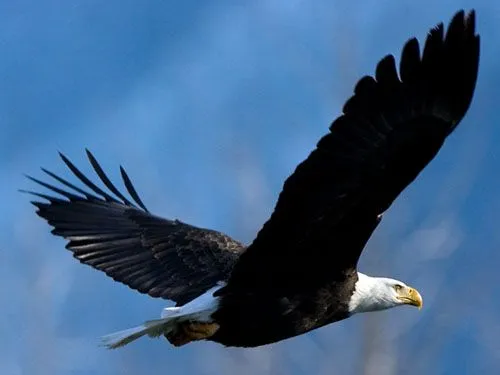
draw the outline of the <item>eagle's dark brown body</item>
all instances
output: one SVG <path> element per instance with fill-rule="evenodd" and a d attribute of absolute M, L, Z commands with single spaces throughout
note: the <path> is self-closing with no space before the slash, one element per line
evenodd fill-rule
<path fill-rule="evenodd" d="M 333 322 L 349 317 L 347 304 L 354 290 L 354 286 L 357 280 L 357 272 L 352 272 L 342 280 L 336 280 L 318 289 L 312 290 L 303 290 L 302 293 L 288 296 L 275 296 L 267 291 L 255 292 L 251 294 L 244 294 L 238 293 L 225 295 L 221 298 L 220 309 L 213 314 L 214 321 L 219 322 L 220 328 L 209 340 L 217 342 L 227 346 L 252 347 L 268 344 L 299 335 Z"/>

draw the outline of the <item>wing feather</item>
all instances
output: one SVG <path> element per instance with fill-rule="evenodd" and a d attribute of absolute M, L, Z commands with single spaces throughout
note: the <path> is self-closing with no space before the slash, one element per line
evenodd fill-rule
<path fill-rule="evenodd" d="M 342 115 L 332 123 L 329 133 L 318 142 L 317 147 L 286 181 L 271 218 L 267 221 L 252 244 L 237 262 L 226 289 L 237 288 L 270 288 L 274 290 L 316 287 L 332 280 L 345 277 L 355 271 L 357 262 L 363 248 L 380 221 L 381 215 L 401 192 L 435 156 L 448 136 L 464 116 L 472 100 L 479 64 L 479 36 L 475 34 L 475 15 L 473 11 L 467 15 L 461 10 L 453 18 L 445 35 L 442 23 L 431 30 L 426 40 L 421 58 L 417 39 L 410 39 L 403 48 L 398 76 L 394 57 L 390 55 L 383 58 L 377 65 L 374 77 L 366 76 L 359 80 L 354 90 L 354 94 L 344 105 Z"/>
<path fill-rule="evenodd" d="M 122 167 L 120 169 L 123 180 L 132 200 L 124 196 L 111 181 L 93 155 L 86 149 L 89 161 L 101 181 L 115 197 L 99 187 L 88 178 L 64 155 L 60 154 L 63 161 L 73 173 L 92 193 L 80 188 L 46 169 L 42 169 L 46 174 L 69 189 L 69 191 L 29 176 L 30 180 L 63 197 L 64 199 L 37 192 L 24 191 L 47 201 L 43 202 L 36 201 L 32 202 L 37 209 L 37 213 L 53 227 L 52 233 L 68 240 L 67 247 L 79 261 L 104 272 L 115 280 L 125 284 L 134 289 L 152 296 L 174 300 L 179 304 L 183 304 L 203 293 L 219 281 L 227 279 L 235 261 L 244 247 L 229 237 L 219 232 L 195 227 L 176 220 L 168 220 L 150 214 L 139 197 L 130 179 Z"/>

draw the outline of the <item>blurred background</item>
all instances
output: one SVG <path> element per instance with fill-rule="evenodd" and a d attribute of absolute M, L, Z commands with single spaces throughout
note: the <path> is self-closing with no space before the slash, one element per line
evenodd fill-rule
<path fill-rule="evenodd" d="M 490 0 L 464 1 L 357 0 L 333 1 L 272 0 L 232 1 L 14 1 L 0 2 L 0 187 L 2 202 L 0 214 L 0 374 L 222 374 L 496 374 L 500 365 L 500 300 L 498 293 L 500 190 L 500 118 L 499 111 L 500 85 L 500 2 Z M 373 74 L 377 61 L 389 52 L 398 57 L 405 41 L 415 35 L 422 41 L 430 27 L 449 19 L 460 7 L 477 9 L 477 28 L 481 35 L 481 64 L 475 97 L 467 116 L 437 157 L 391 208 L 362 255 L 360 269 L 367 274 L 393 276 L 419 288 L 426 302 L 422 311 L 406 308 L 358 316 L 287 341 L 255 349 L 227 349 L 213 343 L 196 343 L 176 349 L 163 340 L 144 339 L 116 352 L 98 347 L 99 336 L 155 318 L 169 302 L 142 295 L 75 261 L 64 248 L 64 241 L 51 235 L 49 226 L 35 215 L 30 199 L 16 190 L 35 188 L 22 173 L 41 177 L 40 165 L 74 181 L 56 154 L 61 150 L 86 173 L 91 173 L 83 148 L 89 147 L 115 182 L 119 183 L 118 165 L 124 165 L 147 206 L 156 214 L 223 231 L 248 244 L 271 213 L 284 180 L 309 153 L 352 93 L 355 82 L 364 74 Z"/>

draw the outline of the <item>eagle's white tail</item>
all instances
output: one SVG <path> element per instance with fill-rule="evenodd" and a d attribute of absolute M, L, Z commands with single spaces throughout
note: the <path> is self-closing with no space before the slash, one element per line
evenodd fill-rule
<path fill-rule="evenodd" d="M 133 341 L 134 341 L 145 335 L 152 337 L 157 337 L 163 334 L 167 334 L 172 331 L 175 327 L 177 319 L 163 318 L 157 320 L 147 321 L 142 325 L 113 333 L 102 337 L 101 339 L 103 345 L 110 349 L 115 349 L 126 345 Z"/>
<path fill-rule="evenodd" d="M 176 330 L 179 323 L 190 321 L 205 323 L 212 323 L 211 314 L 218 308 L 218 297 L 214 297 L 212 294 L 224 284 L 218 284 L 217 286 L 209 290 L 202 295 L 183 306 L 177 307 L 171 307 L 163 309 L 160 319 L 147 321 L 142 325 L 117 332 L 101 337 L 102 345 L 110 349 L 118 348 L 126 345 L 146 335 L 150 337 L 158 337 L 162 335 L 168 335 Z"/>

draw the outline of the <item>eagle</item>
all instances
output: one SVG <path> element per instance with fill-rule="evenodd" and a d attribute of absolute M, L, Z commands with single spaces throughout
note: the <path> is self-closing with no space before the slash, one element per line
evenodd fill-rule
<path fill-rule="evenodd" d="M 143 336 L 155 337 L 164 336 L 176 347 L 200 340 L 209 340 L 226 346 L 253 347 L 269 344 L 299 335 L 359 313 L 383 310 L 404 305 L 422 307 L 423 301 L 418 291 L 403 282 L 390 278 L 369 276 L 358 271 L 357 264 L 364 247 L 392 203 L 434 157 L 465 115 L 471 103 L 478 73 L 480 37 L 475 31 L 475 12 L 461 10 L 454 15 L 446 31 L 442 23 L 431 29 L 421 51 L 417 39 L 410 39 L 403 48 L 397 70 L 394 56 L 388 55 L 379 61 L 374 75 L 361 78 L 355 86 L 353 95 L 345 104 L 342 112 L 309 155 L 286 180 L 272 215 L 248 246 L 220 232 L 157 216 L 147 209 L 124 169 L 120 167 L 123 183 L 128 193 L 124 194 L 112 183 L 92 153 L 86 150 L 89 161 L 100 181 L 99 186 L 86 177 L 64 154 L 59 156 L 79 182 L 79 186 L 42 167 L 43 172 L 55 181 L 50 183 L 28 176 L 33 181 L 52 192 L 24 191 L 38 197 L 32 202 L 38 215 L 53 227 L 52 233 L 67 240 L 66 248 L 81 262 L 103 272 L 115 280 L 150 296 L 174 301 L 175 305 L 163 309 L 160 316 L 133 328 L 104 336 L 101 343 L 109 348 L 121 347 Z"/>

